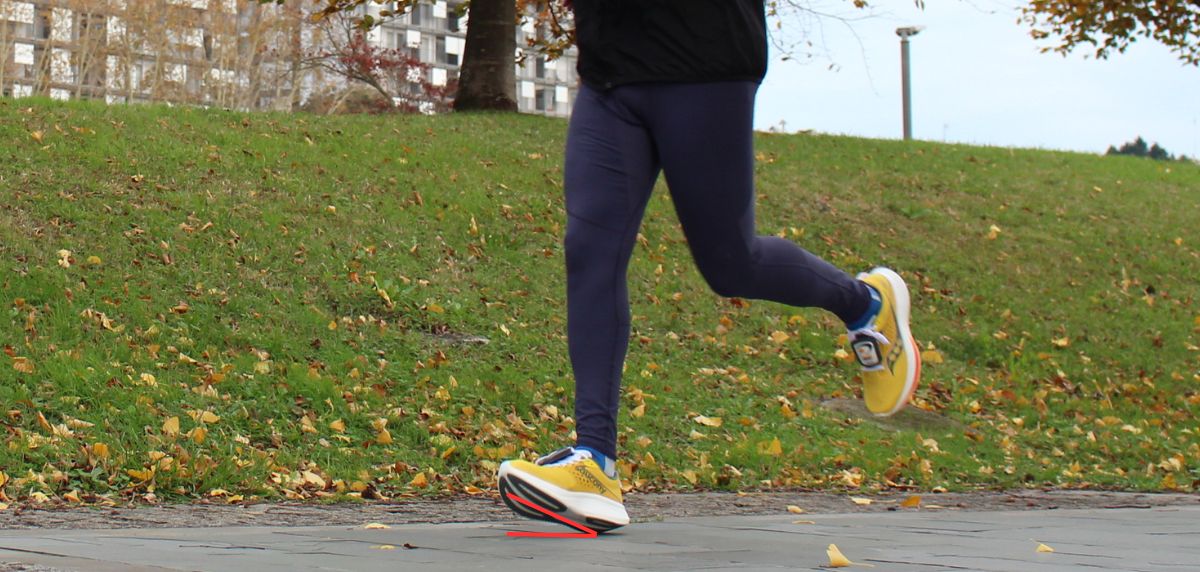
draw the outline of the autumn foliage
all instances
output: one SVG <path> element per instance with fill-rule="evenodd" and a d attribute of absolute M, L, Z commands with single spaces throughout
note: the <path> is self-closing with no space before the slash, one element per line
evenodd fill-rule
<path fill-rule="evenodd" d="M 566 123 L 513 113 L 375 117 L 243 113 L 190 107 L 122 106 L 29 99 L 0 101 L 0 508 L 10 504 L 67 505 L 169 500 L 380 499 L 418 495 L 493 494 L 498 463 L 554 449 L 573 440 L 572 384 L 564 334 L 562 150 Z M 624 486 L 637 491 L 748 490 L 803 487 L 855 493 L 921 493 L 931 506 L 937 491 L 1033 487 L 1195 491 L 1200 485 L 1200 288 L 1193 277 L 1200 251 L 1193 209 L 1200 166 L 1073 154 L 806 135 L 762 135 L 755 141 L 760 230 L 800 243 L 843 268 L 861 269 L 883 260 L 903 269 L 914 296 L 914 325 L 927 371 L 911 407 L 886 425 L 838 407 L 860 403 L 858 368 L 839 340 L 845 327 L 825 312 L 714 296 L 696 271 L 665 191 L 650 200 L 630 267 L 633 343 L 623 380 L 618 466 Z"/>
<path fill-rule="evenodd" d="M 439 87 L 430 80 L 430 65 L 413 56 L 405 50 L 381 48 L 368 41 L 363 31 L 348 26 L 336 32 L 327 32 L 325 46 L 305 60 L 309 66 L 317 67 L 347 80 L 350 84 L 359 83 L 375 90 L 379 97 L 369 101 L 366 110 L 380 112 L 433 113 L 448 111 L 457 84 L 452 80 Z M 336 100 L 353 95 L 353 91 L 348 90 L 332 97 Z M 328 110 L 335 111 L 341 106 L 335 101 Z"/>
<path fill-rule="evenodd" d="M 1200 67 L 1200 3 L 1192 0 L 1032 0 L 1023 10 L 1024 20 L 1034 28 L 1033 37 L 1040 40 L 1051 40 L 1058 43 L 1045 49 L 1065 53 L 1081 48 L 1094 50 L 1094 56 L 1105 59 L 1114 52 L 1123 52 L 1139 38 L 1153 39 L 1169 47 L 1187 64 Z"/>

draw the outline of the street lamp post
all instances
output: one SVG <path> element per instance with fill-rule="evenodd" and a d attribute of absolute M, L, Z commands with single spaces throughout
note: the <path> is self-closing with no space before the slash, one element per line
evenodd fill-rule
<path fill-rule="evenodd" d="M 914 36 L 922 30 L 924 26 L 911 26 L 896 28 L 896 33 L 901 39 L 902 77 L 903 132 L 904 140 L 912 140 L 911 93 L 909 46 L 909 37 Z"/>

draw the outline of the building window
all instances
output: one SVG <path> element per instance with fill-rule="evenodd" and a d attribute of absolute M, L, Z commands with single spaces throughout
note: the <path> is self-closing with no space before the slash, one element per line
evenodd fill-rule
<path fill-rule="evenodd" d="M 50 39 L 52 28 L 50 24 L 48 16 L 44 14 L 40 14 L 35 21 L 35 37 L 38 39 Z"/>
<path fill-rule="evenodd" d="M 419 58 L 422 62 L 429 63 L 436 63 L 435 38 L 429 35 L 425 35 L 421 38 L 419 50 L 420 50 Z"/>

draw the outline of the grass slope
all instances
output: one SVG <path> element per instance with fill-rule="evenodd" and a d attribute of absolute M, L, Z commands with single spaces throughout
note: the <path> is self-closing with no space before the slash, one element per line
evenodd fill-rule
<path fill-rule="evenodd" d="M 314 117 L 0 99 L 0 348 L 0 499 L 81 502 L 145 498 L 369 497 L 488 490 L 498 461 L 570 442 L 572 389 L 564 339 L 561 173 L 564 122 L 524 116 Z M 789 237 L 851 272 L 884 263 L 901 270 L 915 293 L 914 334 L 927 346 L 925 380 L 915 405 L 958 421 L 964 429 L 889 432 L 820 407 L 822 399 L 856 395 L 855 368 L 839 351 L 840 323 L 819 311 L 714 297 L 695 272 L 663 188 L 652 201 L 631 273 L 635 333 L 626 372 L 621 436 L 625 482 L 641 490 L 799 486 L 859 490 L 1042 486 L 1192 490 L 1200 477 L 1200 404 L 1199 167 L 1118 157 L 816 136 L 761 136 L 758 140 L 759 230 Z"/>

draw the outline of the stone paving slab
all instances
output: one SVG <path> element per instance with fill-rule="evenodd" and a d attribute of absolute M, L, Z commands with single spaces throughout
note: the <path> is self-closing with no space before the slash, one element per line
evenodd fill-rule
<path fill-rule="evenodd" d="M 1082 570 L 1140 572 L 1176 572 L 1200 570 L 1200 506 L 1198 507 L 997 512 L 909 511 L 889 513 L 683 518 L 636 524 L 595 539 L 512 538 L 505 533 L 512 530 L 564 532 L 564 527 L 527 521 L 403 526 L 370 530 L 358 527 L 232 527 L 100 530 L 0 530 L 0 562 L 17 562 L 80 571 L 300 571 L 491 570 L 556 571 L 566 569 L 561 559 L 570 557 L 572 571 L 661 570 L 821 570 L 827 568 L 826 546 L 835 543 L 850 560 L 882 570 L 931 572 L 969 570 L 986 572 Z M 1054 553 L 1036 552 L 1039 542 L 1053 547 Z"/>

